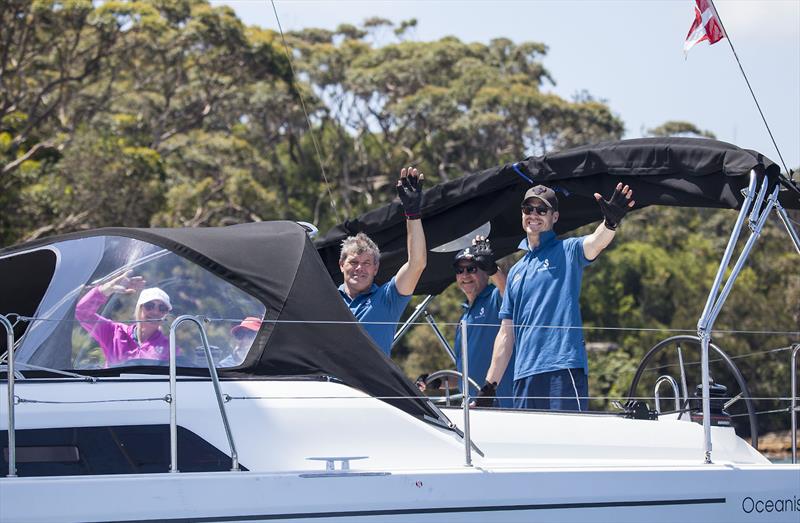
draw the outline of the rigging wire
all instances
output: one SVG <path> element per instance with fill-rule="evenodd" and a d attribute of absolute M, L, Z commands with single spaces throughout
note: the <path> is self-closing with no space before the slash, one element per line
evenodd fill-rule
<path fill-rule="evenodd" d="M 762 110 L 752 87 L 742 65 L 733 45 L 731 37 L 725 28 L 721 18 L 713 0 L 710 0 L 710 4 L 722 29 L 724 35 L 730 47 L 752 97 L 773 144 L 777 152 L 782 165 L 787 175 L 792 176 L 792 172 L 788 170 L 788 169 L 768 123 Z M 789 182 L 793 181 L 790 177 Z"/>
<path fill-rule="evenodd" d="M 291 73 L 292 80 L 295 84 L 298 95 L 305 117 L 322 175 L 329 196 L 332 209 L 336 218 L 337 222 L 342 222 L 331 188 L 325 169 L 318 142 L 315 135 L 301 90 L 293 64 L 292 58 L 287 44 L 274 0 L 270 0 L 276 19 L 279 31 Z"/>

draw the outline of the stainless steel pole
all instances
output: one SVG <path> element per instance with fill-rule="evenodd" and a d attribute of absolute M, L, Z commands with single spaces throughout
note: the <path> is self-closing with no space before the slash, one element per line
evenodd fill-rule
<path fill-rule="evenodd" d="M 710 420 L 709 365 L 709 354 L 710 332 L 704 330 L 701 335 L 701 374 L 702 392 L 703 429 L 704 439 L 704 463 L 708 464 L 712 463 L 712 453 L 711 430 Z"/>
<path fill-rule="evenodd" d="M 220 413 L 231 453 L 232 465 L 231 470 L 236 471 L 240 470 L 238 459 L 238 455 L 227 415 L 222 394 L 218 376 L 210 349 L 210 345 L 204 327 L 197 317 L 190 320 L 195 322 L 200 329 L 202 342 L 208 365 L 209 371 L 212 381 Z"/>
<path fill-rule="evenodd" d="M 184 315 L 175 319 L 170 327 L 169 366 L 170 428 L 170 473 L 179 473 L 177 462 L 178 460 L 177 451 L 177 400 L 176 393 L 177 387 L 176 372 L 176 328 L 185 318 L 191 318 L 191 316 Z"/>
<path fill-rule="evenodd" d="M 471 450 L 470 425 L 469 412 L 470 395 L 469 393 L 467 336 L 467 323 L 463 319 L 460 323 L 461 335 L 462 365 L 462 394 L 463 400 L 464 422 L 465 458 L 465 466 L 472 467 Z"/>
<path fill-rule="evenodd" d="M 753 227 L 750 237 L 747 240 L 722 290 L 719 295 L 708 319 L 708 329 L 710 332 L 712 326 L 720 312 L 723 305 L 731 291 L 736 280 L 749 254 L 758 238 L 777 199 L 779 188 L 780 187 L 776 186 L 757 222 Z"/>
<path fill-rule="evenodd" d="M 433 295 L 428 295 L 415 309 L 411 315 L 395 334 L 392 343 L 392 348 L 398 342 L 410 327 L 413 322 L 424 312 L 429 303 L 436 297 Z"/>
<path fill-rule="evenodd" d="M 792 463 L 797 464 L 797 391 L 797 355 L 800 350 L 800 344 L 796 344 L 793 349 L 791 356 L 791 422 L 792 456 Z"/>
<path fill-rule="evenodd" d="M 777 200 L 776 202 L 775 209 L 777 213 L 788 233 L 797 252 L 800 254 L 800 239 L 793 225 L 790 220 L 786 211 L 780 204 Z"/>
<path fill-rule="evenodd" d="M 6 330 L 7 357 L 8 409 L 8 477 L 16 477 L 16 456 L 15 433 L 15 376 L 14 371 L 14 337 L 13 326 L 9 320 L 4 315 L 0 315 L 0 322 Z"/>
<path fill-rule="evenodd" d="M 738 216 L 721 261 L 706 303 L 698 323 L 698 335 L 701 340 L 701 364 L 702 398 L 704 445 L 704 463 L 711 463 L 711 452 L 712 448 L 710 424 L 709 373 L 708 351 L 710 342 L 711 329 L 714 321 L 712 312 L 717 304 L 724 300 L 718 299 L 718 292 L 740 234 L 742 226 L 755 196 L 757 181 L 756 171 L 751 170 L 748 188 Z M 766 177 L 763 183 L 767 183 Z"/>
<path fill-rule="evenodd" d="M 228 443 L 230 448 L 232 463 L 232 470 L 236 471 L 240 470 L 238 459 L 238 455 L 224 404 L 218 377 L 205 330 L 201 318 L 189 315 L 183 315 L 175 319 L 170 329 L 170 382 L 172 399 L 171 406 L 171 423 L 170 427 L 171 443 L 171 450 L 174 461 L 171 467 L 171 472 L 177 472 L 177 427 L 175 397 L 175 388 L 173 388 L 173 380 L 176 379 L 175 366 L 175 355 L 176 351 L 175 332 L 178 326 L 187 320 L 198 326 L 201 336 L 201 340 L 207 360 L 209 371 Z"/>
<path fill-rule="evenodd" d="M 677 419 L 680 420 L 684 413 L 683 410 L 687 407 L 689 398 L 688 393 L 688 389 L 685 369 L 682 351 L 679 343 L 677 346 L 677 353 L 679 362 L 681 381 L 681 387 L 683 395 L 683 398 L 681 402 L 681 408 Z"/>
<path fill-rule="evenodd" d="M 707 317 L 713 306 L 726 269 L 728 266 L 749 208 L 755 195 L 757 180 L 755 172 L 751 170 L 749 185 L 741 208 L 721 261 L 705 306 L 698 323 L 698 330 L 705 329 L 707 324 Z"/>
<path fill-rule="evenodd" d="M 455 365 L 456 361 L 456 357 L 454 352 L 436 324 L 435 320 L 431 314 L 426 311 L 425 310 L 424 315 L 425 319 L 429 324 L 433 330 L 438 340 Z"/>

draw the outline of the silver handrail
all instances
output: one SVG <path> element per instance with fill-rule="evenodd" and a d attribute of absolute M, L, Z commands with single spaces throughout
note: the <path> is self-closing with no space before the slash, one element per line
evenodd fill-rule
<path fill-rule="evenodd" d="M 800 344 L 796 344 L 793 348 L 791 356 L 791 429 L 792 451 L 792 463 L 797 464 L 797 411 L 798 413 L 797 400 L 798 396 L 797 391 L 797 355 L 800 350 Z"/>
<path fill-rule="evenodd" d="M 704 449 L 704 463 L 709 464 L 713 462 L 711 458 L 712 452 L 710 416 L 709 377 L 709 359 L 710 331 L 714 322 L 713 310 L 724 301 L 718 294 L 725 273 L 740 235 L 742 226 L 756 194 L 757 176 L 755 171 L 751 169 L 748 187 L 745 193 L 745 197 L 721 261 L 702 313 L 697 326 L 698 336 L 701 341 L 701 370 Z M 735 279 L 735 274 L 732 273 L 728 280 Z M 765 176 L 763 183 L 768 183 Z M 744 249 L 741 254 L 747 255 Z"/>
<path fill-rule="evenodd" d="M 7 354 L 8 398 L 8 464 L 8 477 L 16 477 L 16 454 L 15 431 L 15 394 L 14 390 L 15 384 L 14 355 L 14 337 L 13 326 L 5 315 L 0 315 L 0 322 L 6 331 Z"/>
<path fill-rule="evenodd" d="M 673 391 L 676 411 L 680 411 L 682 400 L 678 387 L 677 381 L 669 375 L 661 375 L 656 381 L 654 388 L 654 394 L 655 408 L 658 413 L 661 414 L 660 401 L 660 387 L 662 383 L 669 383 L 671 386 Z"/>
<path fill-rule="evenodd" d="M 463 319 L 460 323 L 461 335 L 462 365 L 462 385 L 464 420 L 465 463 L 465 466 L 472 467 L 471 450 L 469 406 L 471 400 L 469 390 L 469 385 L 467 337 L 467 323 Z"/>
<path fill-rule="evenodd" d="M 202 342 L 208 365 L 209 372 L 212 381 L 224 428 L 231 452 L 232 466 L 231 470 L 236 471 L 240 470 L 238 456 L 227 415 L 216 369 L 211 353 L 207 335 L 201 318 L 189 315 L 182 315 L 175 319 L 170 328 L 170 374 L 169 378 L 170 384 L 170 447 L 171 457 L 170 472 L 177 473 L 177 407 L 176 398 L 177 380 L 176 357 L 176 329 L 181 323 L 188 321 L 197 325 L 200 331 Z"/>

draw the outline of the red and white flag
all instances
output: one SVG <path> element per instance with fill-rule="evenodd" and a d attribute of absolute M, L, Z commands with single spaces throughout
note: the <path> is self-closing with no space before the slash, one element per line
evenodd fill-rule
<path fill-rule="evenodd" d="M 707 40 L 709 44 L 713 44 L 725 37 L 724 31 L 714 8 L 709 0 L 696 0 L 695 13 L 695 18 L 684 43 L 684 55 L 697 43 Z"/>

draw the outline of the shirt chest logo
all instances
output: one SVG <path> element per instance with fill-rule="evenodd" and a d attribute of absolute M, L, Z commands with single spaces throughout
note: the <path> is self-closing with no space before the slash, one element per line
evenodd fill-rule
<path fill-rule="evenodd" d="M 542 262 L 541 266 L 536 269 L 536 272 L 543 272 L 547 271 L 554 270 L 557 268 L 555 265 L 551 265 L 549 259 L 545 258 L 546 259 Z"/>

